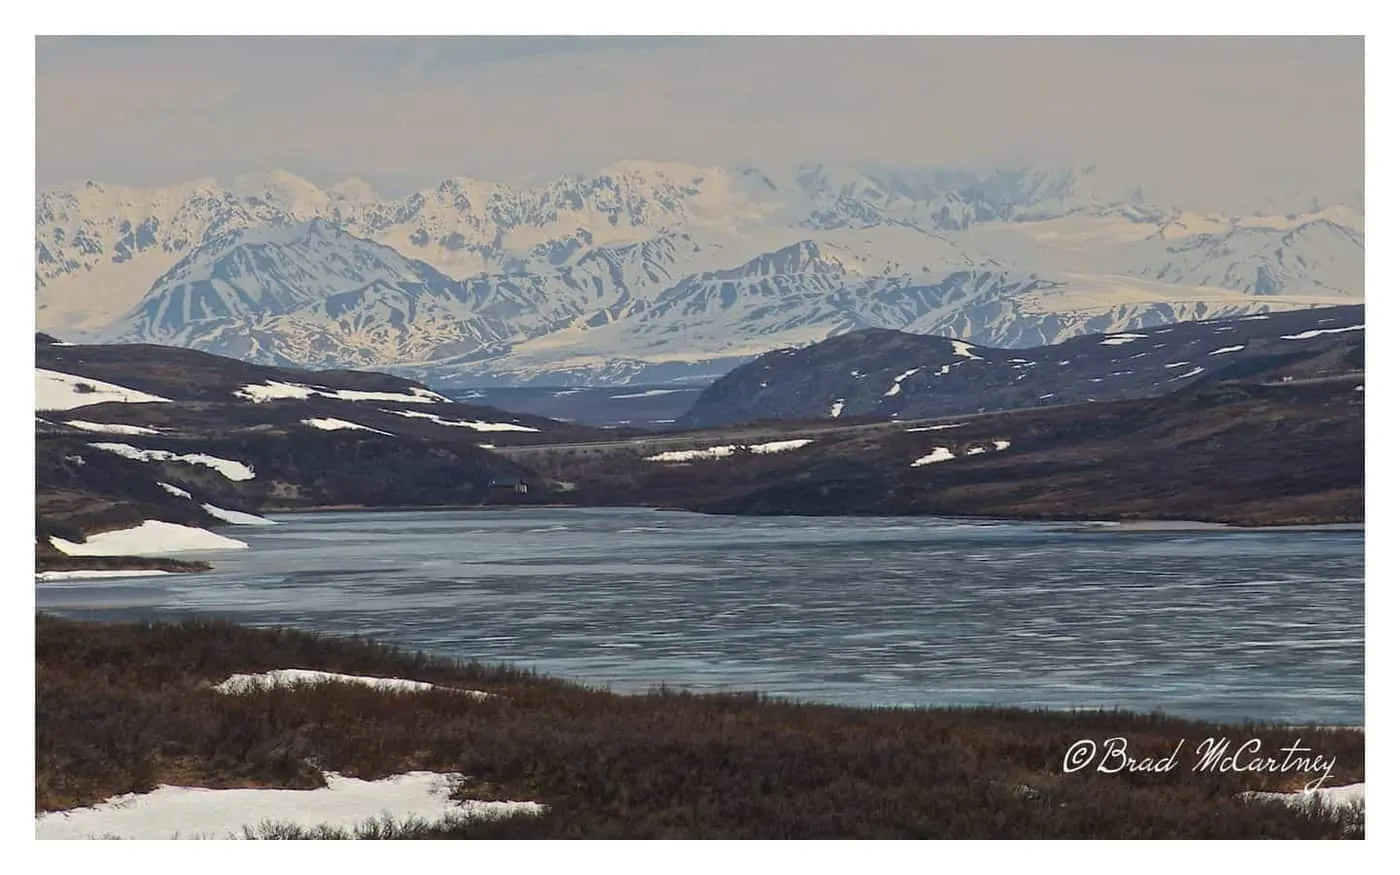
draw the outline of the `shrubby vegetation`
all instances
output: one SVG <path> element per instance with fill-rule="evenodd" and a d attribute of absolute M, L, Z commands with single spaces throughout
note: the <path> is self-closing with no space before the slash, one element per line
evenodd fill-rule
<path fill-rule="evenodd" d="M 1343 837 L 1363 834 L 1319 808 L 1298 813 L 1281 805 L 1242 802 L 1234 794 L 1251 789 L 1293 789 L 1297 776 L 1193 773 L 1188 765 L 1166 774 L 1061 774 L 1064 751 L 1076 739 L 1125 735 L 1142 755 L 1167 756 L 1179 738 L 1229 737 L 1282 747 L 1302 734 L 1316 749 L 1338 756 L 1334 785 L 1363 779 L 1363 733 L 1253 726 L 1223 727 L 1151 714 L 983 709 L 860 709 L 792 703 L 753 695 L 696 695 L 667 690 L 625 697 L 511 669 L 443 660 L 364 641 L 330 638 L 293 630 L 255 630 L 219 622 L 95 624 L 39 615 L 36 650 L 36 810 L 67 808 L 166 783 L 212 786 L 319 787 L 322 769 L 370 780 L 420 768 L 469 775 L 456 792 L 460 798 L 532 800 L 549 806 L 544 815 L 488 821 L 382 822 L 355 831 L 364 837 L 595 838 L 1180 838 Z M 229 674 L 289 667 L 406 678 L 497 693 L 484 700 L 445 691 L 398 693 L 332 684 L 227 696 L 210 689 Z M 261 838 L 332 838 L 342 832 L 271 824 L 251 828 Z"/>

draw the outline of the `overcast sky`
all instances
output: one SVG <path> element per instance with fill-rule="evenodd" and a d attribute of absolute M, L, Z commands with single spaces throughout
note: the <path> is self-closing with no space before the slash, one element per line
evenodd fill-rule
<path fill-rule="evenodd" d="M 617 160 L 635 158 L 718 164 L 785 164 L 803 161 L 925 166 L 1043 163 L 1098 166 L 1111 180 L 1142 185 L 1150 196 L 1201 208 L 1249 210 L 1315 197 L 1325 202 L 1358 202 L 1363 183 L 1363 46 L 1361 38 L 566 38 L 115 37 L 37 40 L 37 173 L 40 186 L 87 180 L 145 185 L 285 168 L 321 185 L 358 175 L 388 194 L 401 194 L 454 175 L 518 181 L 598 169 Z"/>

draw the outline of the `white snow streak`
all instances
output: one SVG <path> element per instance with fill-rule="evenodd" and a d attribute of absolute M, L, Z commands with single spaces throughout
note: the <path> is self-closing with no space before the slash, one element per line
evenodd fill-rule
<path fill-rule="evenodd" d="M 830 411 L 830 415 L 832 418 L 836 418 L 840 416 L 844 408 L 845 404 L 844 399 L 839 399 L 831 405 Z"/>
<path fill-rule="evenodd" d="M 119 424 L 99 423 L 81 420 L 65 421 L 68 426 L 87 431 L 129 435 L 155 435 L 160 433 L 159 429 L 147 427 Z"/>
<path fill-rule="evenodd" d="M 668 451 L 653 455 L 645 458 L 646 461 L 667 462 L 680 462 L 704 459 L 713 459 L 731 456 L 738 449 L 738 445 L 724 445 L 703 449 Z"/>
<path fill-rule="evenodd" d="M 945 424 L 907 428 L 904 430 L 907 432 L 918 432 L 942 430 L 963 427 L 969 423 L 959 423 Z"/>
<path fill-rule="evenodd" d="M 1245 349 L 1244 345 L 1234 345 L 1218 349 L 1211 352 L 1208 354 L 1211 356 L 1236 352 Z"/>
<path fill-rule="evenodd" d="M 749 445 L 746 448 L 749 452 L 763 454 L 782 452 L 801 448 L 812 443 L 812 439 L 796 439 L 792 440 L 785 440 Z"/>
<path fill-rule="evenodd" d="M 312 418 L 301 420 L 301 423 L 317 429 L 330 431 L 339 430 L 362 430 L 388 436 L 394 436 L 390 433 L 344 420 L 333 418 Z"/>
<path fill-rule="evenodd" d="M 35 574 L 36 581 L 50 581 L 139 577 L 170 574 L 170 572 L 158 570 L 122 569 L 84 569 L 82 570 L 52 571 L 39 572 Z"/>
<path fill-rule="evenodd" d="M 1328 334 L 1341 333 L 1365 329 L 1363 324 L 1340 328 L 1330 329 L 1314 329 L 1305 331 L 1298 334 L 1281 336 L 1281 339 L 1290 340 L 1302 340 L 1311 339 L 1321 335 Z"/>
<path fill-rule="evenodd" d="M 238 461 L 224 459 L 201 453 L 187 454 L 176 454 L 170 451 L 154 449 L 143 449 L 121 443 L 91 443 L 92 447 L 104 450 L 137 461 L 175 461 L 206 466 L 214 469 L 229 480 L 242 481 L 254 479 L 255 475 L 252 468 Z"/>
<path fill-rule="evenodd" d="M 505 423 L 476 420 L 447 420 L 436 414 L 414 411 L 380 410 L 383 412 L 410 418 L 421 418 L 428 419 L 441 426 L 450 427 L 464 427 L 479 431 L 493 431 L 538 432 L 539 429 L 528 427 L 513 423 Z"/>
<path fill-rule="evenodd" d="M 609 396 L 613 400 L 644 398 L 686 391 L 682 389 L 652 389 L 636 393 L 615 395 Z"/>
<path fill-rule="evenodd" d="M 885 397 L 889 397 L 897 395 L 901 390 L 901 383 L 910 376 L 919 371 L 921 369 L 917 367 L 906 371 L 894 379 L 894 382 L 890 389 L 885 393 Z"/>
<path fill-rule="evenodd" d="M 183 489 L 164 482 L 158 482 L 158 485 L 167 492 L 178 497 L 188 499 L 192 498 L 191 493 Z"/>
<path fill-rule="evenodd" d="M 757 454 L 769 454 L 794 450 L 811 444 L 813 439 L 793 439 L 746 445 L 724 445 L 701 449 L 669 451 L 646 457 L 645 461 L 668 462 L 681 462 L 705 459 L 731 458 L 736 452 L 741 450 Z"/>
<path fill-rule="evenodd" d="M 201 506 L 209 514 L 217 518 L 234 525 L 256 525 L 260 526 L 275 525 L 275 522 L 260 516 L 233 510 L 221 508 L 211 504 L 206 503 Z"/>
<path fill-rule="evenodd" d="M 1116 346 L 1132 342 L 1139 339 L 1145 339 L 1148 335 L 1125 333 L 1115 335 L 1107 336 L 1102 340 L 1100 345 Z"/>
<path fill-rule="evenodd" d="M 351 401 L 397 401 L 407 403 L 451 403 L 450 399 L 415 386 L 407 393 L 366 391 L 342 389 L 332 389 L 270 380 L 260 384 L 252 384 L 244 386 L 234 392 L 234 396 L 260 403 L 271 400 L 288 399 L 304 399 L 315 396 Z"/>

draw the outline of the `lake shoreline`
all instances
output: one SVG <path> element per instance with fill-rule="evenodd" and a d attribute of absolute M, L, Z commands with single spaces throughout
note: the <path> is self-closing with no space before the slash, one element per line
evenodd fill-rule
<path fill-rule="evenodd" d="M 1346 521 L 1310 524 L 1288 523 L 1267 523 L 1254 525 L 1201 520 L 1125 518 L 1119 519 L 1106 518 L 1092 519 L 1061 517 L 903 514 L 891 515 L 861 514 L 716 514 L 675 506 L 643 505 L 612 505 L 548 503 L 534 504 L 517 503 L 494 505 L 465 504 L 455 505 L 402 505 L 386 506 L 340 505 L 263 508 L 260 513 L 292 516 L 325 513 L 468 512 L 480 511 L 501 512 L 540 510 L 645 510 L 658 512 L 755 519 L 789 518 L 808 519 L 860 519 L 973 521 L 984 523 L 1040 523 L 1049 525 L 1082 526 L 1068 531 L 1133 533 L 1206 531 L 1235 532 L 1281 531 L 1316 532 L 1365 531 L 1364 521 Z"/>

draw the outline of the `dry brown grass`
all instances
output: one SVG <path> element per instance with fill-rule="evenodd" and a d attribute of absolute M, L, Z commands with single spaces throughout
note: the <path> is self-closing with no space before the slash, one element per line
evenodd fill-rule
<path fill-rule="evenodd" d="M 770 701 L 755 695 L 702 696 L 663 691 L 637 696 L 614 695 L 502 668 L 437 660 L 366 642 L 205 621 L 164 624 L 98 624 L 37 617 L 36 810 L 69 807 L 167 782 L 220 786 L 316 787 L 322 768 L 370 780 L 414 768 L 463 772 L 474 795 L 542 801 L 550 807 L 544 816 L 388 832 L 391 837 L 830 838 L 1184 838 L 1345 837 L 1347 825 L 1318 812 L 1300 815 L 1277 805 L 1247 804 L 1233 797 L 1244 789 L 1288 789 L 1302 781 L 1297 776 L 1194 773 L 1187 765 L 1167 774 L 1062 774 L 1061 761 L 1075 739 L 1126 735 L 1136 753 L 1165 756 L 1180 738 L 1259 737 L 1273 750 L 1301 736 L 1337 759 L 1332 785 L 1363 779 L 1364 735 L 1354 732 L 1212 725 L 1154 715 L 1107 712 L 1058 713 L 1005 709 L 857 709 Z M 226 697 L 209 687 L 230 674 L 287 667 L 410 678 L 496 692 L 484 701 L 444 691 L 397 694 L 337 684 Z"/>

